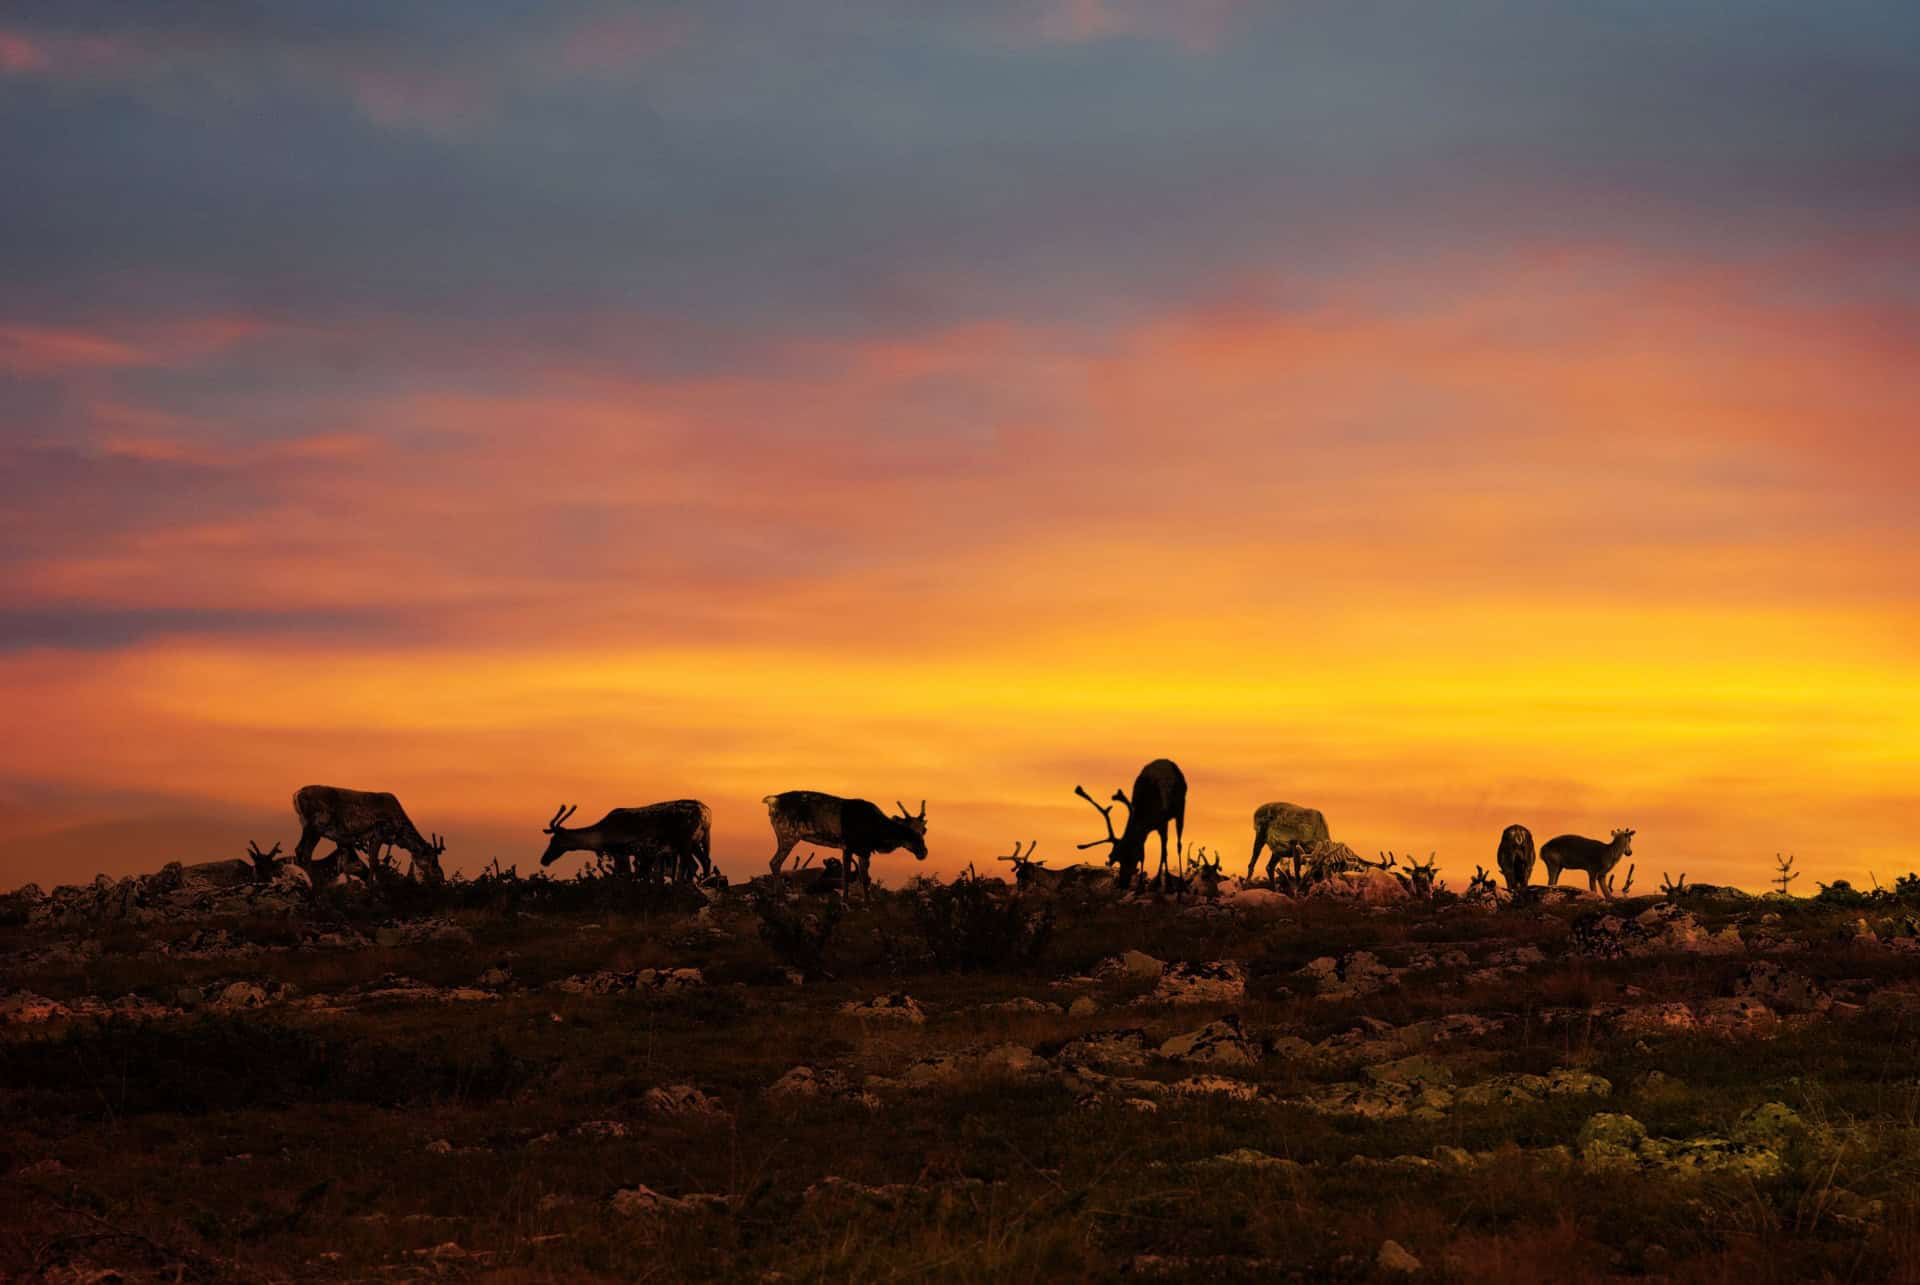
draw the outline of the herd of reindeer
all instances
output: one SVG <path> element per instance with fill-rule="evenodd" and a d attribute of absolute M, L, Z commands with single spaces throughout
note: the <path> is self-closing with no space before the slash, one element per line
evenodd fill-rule
<path fill-rule="evenodd" d="M 1187 781 L 1174 761 L 1156 758 L 1138 773 L 1131 794 L 1117 789 L 1105 806 L 1078 785 L 1074 793 L 1097 809 L 1107 835 L 1077 846 L 1082 850 L 1107 847 L 1106 868 L 1081 864 L 1054 871 L 1032 858 L 1035 844 L 999 859 L 1012 864 L 1016 887 L 1048 889 L 1100 879 L 1128 891 L 1181 891 L 1196 883 L 1215 889 L 1223 876 L 1220 858 L 1184 848 Z M 394 849 L 408 853 L 412 878 L 434 884 L 445 878 L 439 861 L 447 845 L 439 835 L 423 836 L 392 793 L 307 785 L 293 796 L 302 834 L 290 859 L 250 843 L 254 877 L 264 881 L 290 860 L 319 886 L 351 873 L 366 878 L 375 866 L 392 867 Z M 592 825 L 568 826 L 576 807 L 561 806 L 547 824 L 543 868 L 570 852 L 590 852 L 617 874 L 654 880 L 704 881 L 712 878 L 710 809 L 698 800 L 685 799 L 611 811 Z M 868 801 L 797 789 L 764 797 L 777 845 L 769 866 L 776 877 L 798 844 L 840 851 L 822 866 L 842 890 L 851 882 L 870 887 L 872 855 L 907 850 L 918 860 L 926 860 L 926 802 L 913 814 L 902 803 L 891 816 Z M 1255 809 L 1253 846 L 1246 877 L 1252 881 L 1263 850 L 1269 855 L 1264 877 L 1271 885 L 1290 858 L 1297 879 L 1303 860 L 1334 847 L 1322 811 L 1273 801 Z M 1632 829 L 1620 829 L 1607 842 L 1574 835 L 1555 837 L 1537 850 L 1552 886 L 1567 869 L 1586 873 L 1591 891 L 1610 897 L 1613 869 L 1631 853 Z M 1495 865 L 1511 892 L 1528 886 L 1537 860 L 1533 836 L 1525 826 L 1512 825 L 1501 834 Z M 1145 878 L 1148 838 L 1159 835 L 1159 868 L 1152 880 Z M 1113 807 L 1125 807 L 1124 829 L 1114 830 Z M 313 855 L 323 839 L 335 846 L 324 859 Z M 1169 830 L 1178 870 L 1169 864 Z"/>

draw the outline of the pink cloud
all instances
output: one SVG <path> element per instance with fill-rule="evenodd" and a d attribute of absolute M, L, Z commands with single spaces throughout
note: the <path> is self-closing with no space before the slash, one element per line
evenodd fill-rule
<path fill-rule="evenodd" d="M 22 74 L 44 70 L 50 61 L 46 52 L 36 42 L 19 33 L 0 29 L 0 74 Z"/>

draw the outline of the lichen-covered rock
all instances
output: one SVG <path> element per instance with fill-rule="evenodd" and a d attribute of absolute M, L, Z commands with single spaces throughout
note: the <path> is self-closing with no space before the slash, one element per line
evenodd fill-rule
<path fill-rule="evenodd" d="M 1424 1266 L 1419 1259 L 1392 1239 L 1383 1242 L 1375 1257 L 1376 1268 L 1385 1273 L 1399 1275 L 1415 1274 L 1424 1270 Z"/>
<path fill-rule="evenodd" d="M 1060 1006 L 1028 997 L 1016 998 L 982 1005 L 983 1011 L 1026 1016 L 1056 1016 L 1062 1011 Z"/>
<path fill-rule="evenodd" d="M 1241 1101 L 1250 1101 L 1258 1096 L 1258 1085 L 1215 1075 L 1190 1076 L 1167 1085 L 1167 1091 L 1175 1097 L 1221 1096 Z"/>
<path fill-rule="evenodd" d="M 1454 1102 L 1452 1090 L 1440 1085 L 1410 1084 L 1393 1081 L 1375 1081 L 1367 1083 L 1343 1082 L 1318 1086 L 1291 1101 L 1317 1114 L 1374 1119 L 1412 1118 L 1434 1120 L 1441 1119 Z"/>
<path fill-rule="evenodd" d="M 900 1077 L 904 1086 L 951 1086 L 986 1077 L 1004 1077 L 1022 1075 L 1037 1068 L 1040 1062 L 1026 1046 L 1006 1043 L 972 1051 L 935 1053 L 918 1059 L 909 1065 Z"/>
<path fill-rule="evenodd" d="M 1545 1075 L 1507 1074 L 1493 1076 L 1461 1089 L 1456 1094 L 1456 1101 L 1462 1105 L 1485 1106 L 1517 1105 L 1539 1102 L 1551 1097 L 1580 1096 L 1610 1096 L 1613 1086 L 1607 1079 L 1584 1071 L 1562 1068 Z"/>
<path fill-rule="evenodd" d="M 864 1003 L 850 1001 L 842 1005 L 839 1010 L 842 1015 L 865 1021 L 923 1025 L 927 1017 L 918 1002 L 903 992 L 878 996 Z"/>
<path fill-rule="evenodd" d="M 1707 1000 L 1700 1005 L 1698 1011 L 1699 1025 L 1704 1031 L 1727 1038 L 1767 1038 L 1778 1032 L 1779 1019 L 1770 1007 L 1755 999 L 1737 996 Z"/>
<path fill-rule="evenodd" d="M 1629 1115 L 1602 1114 L 1591 1117 L 1582 1129 L 1577 1143 L 1582 1161 L 1591 1167 L 1649 1169 L 1678 1176 L 1735 1175 L 1754 1180 L 1771 1179 L 1784 1172 L 1784 1162 L 1775 1148 L 1746 1141 L 1708 1135 L 1682 1139 L 1650 1138 L 1642 1124 Z"/>
<path fill-rule="evenodd" d="M 602 1119 L 582 1122 L 574 1126 L 570 1132 L 573 1136 L 597 1140 L 614 1140 L 626 1138 L 630 1132 L 627 1126 L 619 1121 Z"/>
<path fill-rule="evenodd" d="M 697 968 L 645 969 L 627 972 L 604 970 L 589 974 L 576 975 L 554 984 L 555 989 L 569 993 L 603 995 L 629 993 L 663 996 L 694 990 L 704 986 L 705 980 L 701 970 Z"/>
<path fill-rule="evenodd" d="M 1736 954 L 1746 949 L 1736 928 L 1729 926 L 1713 933 L 1705 929 L 1691 913 L 1668 901 L 1654 905 L 1629 920 L 1611 911 L 1595 911 L 1575 921 L 1569 929 L 1568 951 L 1571 955 L 1602 960 L 1676 953 L 1699 954 Z"/>
<path fill-rule="evenodd" d="M 1143 1005 L 1233 1004 L 1244 1000 L 1246 991 L 1245 969 L 1234 960 L 1201 963 L 1175 963 L 1166 967 L 1153 991 L 1134 1002 Z"/>
<path fill-rule="evenodd" d="M 1107 958 L 1096 964 L 1091 973 L 1091 980 L 1112 982 L 1117 981 L 1155 981 L 1161 976 L 1166 966 L 1163 962 L 1143 952 L 1129 949 L 1119 955 Z"/>
<path fill-rule="evenodd" d="M 1229 1015 L 1191 1032 L 1176 1036 L 1162 1043 L 1157 1051 L 1159 1057 L 1175 1060 L 1229 1066 L 1251 1066 L 1259 1060 L 1259 1051 L 1246 1036 L 1236 1015 Z"/>
<path fill-rule="evenodd" d="M 1641 1148 L 1649 1139 L 1644 1125 L 1630 1115 L 1615 1113 L 1599 1113 L 1589 1118 L 1578 1134 L 1576 1146 L 1582 1161 L 1595 1167 L 1638 1167 L 1642 1161 Z"/>
<path fill-rule="evenodd" d="M 1202 1166 L 1217 1166 L 1231 1169 L 1273 1171 L 1284 1173 L 1298 1173 L 1304 1168 L 1298 1162 L 1248 1148 L 1239 1148 L 1195 1163 Z"/>
<path fill-rule="evenodd" d="M 654 1114 L 673 1117 L 718 1117 L 727 1114 L 719 1100 L 687 1083 L 652 1087 L 643 1095 L 642 1104 L 645 1109 Z"/>
<path fill-rule="evenodd" d="M 1732 986 L 1734 996 L 1756 1000 L 1777 1012 L 1804 1013 L 1826 1012 L 1832 1007 L 1833 997 L 1806 975 L 1784 969 L 1772 960 L 1759 960 L 1751 964 Z"/>
<path fill-rule="evenodd" d="M 210 1002 L 215 1009 L 234 1010 L 263 1007 L 269 1002 L 268 990 L 262 985 L 251 981 L 235 981 L 224 986 Z"/>
<path fill-rule="evenodd" d="M 1073 1039 L 1061 1046 L 1054 1055 L 1054 1060 L 1062 1065 L 1108 1068 L 1128 1068 L 1145 1066 L 1148 1060 L 1148 1038 L 1145 1031 L 1138 1028 L 1127 1028 L 1090 1033 Z"/>
<path fill-rule="evenodd" d="M 17 991 L 0 998 L 0 1025 L 35 1025 L 66 1018 L 70 1012 L 67 1006 L 51 999 L 26 991 Z"/>
<path fill-rule="evenodd" d="M 1615 1027 L 1622 1034 L 1635 1037 L 1664 1036 L 1688 1033 L 1696 1029 L 1699 1024 L 1691 1007 L 1680 1002 L 1667 1002 L 1632 1007 L 1620 1012 L 1615 1019 Z"/>
<path fill-rule="evenodd" d="M 833 1070 L 818 1070 L 801 1064 L 790 1069 L 764 1091 L 771 1098 L 808 1098 L 840 1092 L 848 1087 L 843 1074 Z"/>
<path fill-rule="evenodd" d="M 1735 1141 L 1777 1150 L 1784 1149 L 1793 1139 L 1806 1133 L 1807 1127 L 1799 1115 L 1783 1103 L 1771 1101 L 1750 1109 L 1742 1115 L 1734 1127 L 1731 1136 Z"/>
<path fill-rule="evenodd" d="M 1346 999 L 1373 993 L 1397 983 L 1397 975 L 1369 951 L 1354 951 L 1339 962 L 1330 956 L 1316 957 L 1295 974 L 1314 982 L 1318 998 L 1331 1000 Z"/>
<path fill-rule="evenodd" d="M 1451 1085 L 1454 1081 L 1453 1071 L 1443 1063 L 1427 1055 L 1419 1054 L 1389 1062 L 1366 1067 L 1363 1073 L 1372 1081 L 1410 1086 L 1431 1085 Z"/>
<path fill-rule="evenodd" d="M 729 1203 L 725 1197 L 710 1193 L 695 1193 L 679 1198 L 669 1197 L 643 1185 L 616 1190 L 609 1198 L 609 1205 L 613 1212 L 628 1217 L 659 1217 L 708 1211 L 725 1212 Z"/>

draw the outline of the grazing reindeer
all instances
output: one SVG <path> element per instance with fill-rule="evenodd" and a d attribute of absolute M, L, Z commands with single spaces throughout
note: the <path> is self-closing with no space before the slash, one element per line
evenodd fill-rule
<path fill-rule="evenodd" d="M 801 790 L 765 796 L 764 800 L 778 845 L 769 867 L 777 875 L 794 846 L 802 842 L 842 850 L 847 879 L 857 878 L 870 887 L 870 857 L 876 852 L 890 852 L 904 848 L 921 861 L 926 860 L 926 803 L 923 799 L 918 815 L 908 814 L 902 802 L 897 816 L 886 816 L 870 801 Z"/>
<path fill-rule="evenodd" d="M 1160 872 L 1165 875 L 1168 863 L 1168 826 L 1173 826 L 1175 854 L 1182 852 L 1187 783 L 1179 767 L 1169 759 L 1157 759 L 1144 766 L 1136 777 L 1132 799 L 1117 789 L 1112 800 L 1129 808 L 1125 830 L 1116 836 L 1111 823 L 1112 806 L 1102 807 L 1079 785 L 1074 792 L 1100 811 L 1108 831 L 1107 837 L 1078 845 L 1081 850 L 1111 844 L 1108 863 L 1117 866 L 1116 883 L 1129 887 L 1145 863 L 1145 845 L 1148 834 L 1158 833 L 1160 840 Z"/>
<path fill-rule="evenodd" d="M 281 856 L 281 844 L 276 841 L 270 850 L 264 852 L 259 849 L 256 841 L 248 840 L 248 856 L 252 862 L 254 882 L 263 884 L 272 882 L 279 868 L 286 862 Z"/>
<path fill-rule="evenodd" d="M 338 876 L 343 868 L 367 868 L 364 858 L 375 857 L 386 847 L 398 847 L 410 853 L 413 875 L 425 882 L 439 883 L 444 877 L 439 861 L 446 844 L 436 833 L 430 840 L 422 836 L 393 794 L 320 786 L 305 786 L 293 796 L 294 807 L 303 831 L 292 858 L 313 877 L 316 886 Z M 325 862 L 314 862 L 312 852 L 322 837 L 335 843 L 336 849 Z"/>
<path fill-rule="evenodd" d="M 698 800 L 683 799 L 635 808 L 615 808 L 594 825 L 568 828 L 564 825 L 578 806 L 562 806 L 542 832 L 551 836 L 540 863 L 545 868 L 570 851 L 590 851 L 611 861 L 618 874 L 631 874 L 634 860 L 640 860 L 642 873 L 652 873 L 656 857 L 665 857 L 669 863 L 665 872 L 670 879 L 704 877 L 711 871 L 710 850 L 711 815 L 707 806 Z"/>
<path fill-rule="evenodd" d="M 1425 864 L 1420 862 L 1409 853 L 1406 866 L 1401 867 L 1399 855 L 1390 851 L 1380 853 L 1378 862 L 1362 862 L 1366 866 L 1391 874 L 1411 896 L 1431 900 L 1436 890 L 1444 889 L 1437 878 L 1437 854 L 1431 852 Z"/>
<path fill-rule="evenodd" d="M 1036 861 L 1032 859 L 1032 854 L 1037 847 L 1037 840 L 1031 841 L 1023 854 L 1016 839 L 1011 854 L 999 857 L 998 861 L 1012 863 L 1016 889 L 1024 891 L 1029 889 L 1051 891 L 1058 888 L 1062 873 L 1045 869 L 1045 860 Z"/>
<path fill-rule="evenodd" d="M 270 883 L 284 861 L 280 856 L 280 845 L 276 842 L 271 850 L 263 852 L 253 840 L 248 842 L 248 859 L 233 859 L 198 863 L 183 867 L 181 873 L 184 880 L 204 887 L 227 888 Z"/>
<path fill-rule="evenodd" d="M 1205 848 L 1196 849 L 1192 881 L 1208 901 L 1218 900 L 1220 887 L 1224 879 L 1221 856 L 1216 852 L 1211 858 L 1207 858 Z"/>
<path fill-rule="evenodd" d="M 1251 879 L 1263 848 L 1269 849 L 1270 853 L 1266 876 L 1272 878 L 1284 854 L 1290 851 L 1297 852 L 1318 843 L 1331 842 L 1326 818 L 1319 810 L 1281 802 L 1271 802 L 1259 806 L 1253 815 L 1254 839 L 1247 875 Z"/>
<path fill-rule="evenodd" d="M 1604 881 L 1621 859 L 1632 854 L 1631 840 L 1635 832 L 1631 829 L 1617 829 L 1612 832 L 1611 842 L 1605 842 L 1574 835 L 1562 835 L 1548 841 L 1540 850 L 1540 859 L 1547 869 L 1549 886 L 1556 886 L 1562 870 L 1578 870 L 1587 874 L 1591 891 L 1609 897 Z"/>
<path fill-rule="evenodd" d="M 1536 857 L 1534 838 L 1525 825 L 1509 825 L 1503 832 L 1496 852 L 1496 864 L 1509 892 L 1517 894 L 1528 885 L 1535 865 Z"/>

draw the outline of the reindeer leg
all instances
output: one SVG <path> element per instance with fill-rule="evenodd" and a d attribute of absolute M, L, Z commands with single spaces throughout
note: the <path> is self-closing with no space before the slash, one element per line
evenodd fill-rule
<path fill-rule="evenodd" d="M 770 871 L 777 876 L 781 872 L 782 866 L 796 844 L 796 837 L 788 834 L 776 831 L 777 849 L 770 862 Z"/>

